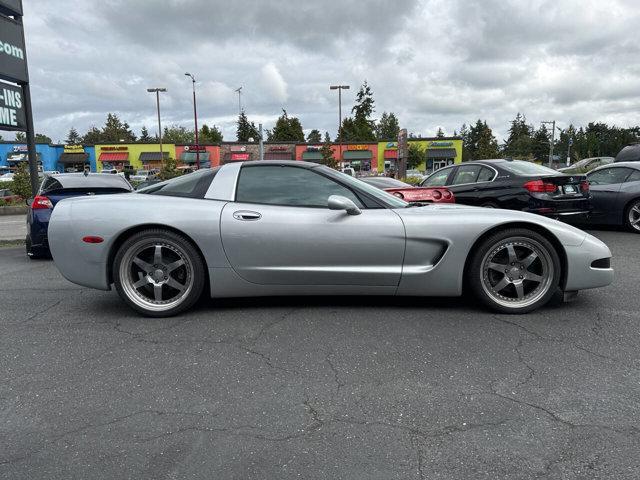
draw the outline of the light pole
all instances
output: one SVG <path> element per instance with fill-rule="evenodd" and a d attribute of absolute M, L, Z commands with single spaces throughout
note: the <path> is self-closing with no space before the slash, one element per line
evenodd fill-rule
<path fill-rule="evenodd" d="M 243 87 L 241 85 L 239 88 L 234 91 L 237 93 L 238 93 L 238 100 L 239 110 L 239 114 L 240 116 L 242 112 L 241 99 L 241 92 Z"/>
<path fill-rule="evenodd" d="M 157 106 L 158 128 L 158 133 L 160 153 L 160 158 L 161 166 L 164 160 L 162 141 L 162 137 L 161 118 L 160 113 L 159 92 L 167 92 L 167 88 L 147 88 L 147 92 L 156 94 Z"/>
<path fill-rule="evenodd" d="M 542 121 L 541 124 L 551 124 L 552 126 L 552 137 L 550 145 L 549 162 L 549 168 L 552 168 L 553 155 L 554 149 L 555 137 L 556 121 L 554 120 L 552 121 Z"/>
<path fill-rule="evenodd" d="M 197 116 L 196 97 L 196 93 L 195 86 L 196 82 L 195 77 L 191 74 L 187 72 L 185 75 L 191 78 L 192 82 L 193 92 L 194 118 L 195 130 L 196 166 L 196 170 L 199 169 L 200 158 L 199 153 L 199 148 L 198 127 Z"/>
<path fill-rule="evenodd" d="M 341 105 L 341 94 L 342 90 L 346 90 L 350 89 L 350 85 L 331 85 L 329 90 L 338 90 L 339 102 L 339 122 L 338 126 L 337 137 L 339 140 L 339 150 L 340 164 L 342 161 L 342 138 L 340 132 L 342 122 Z"/>

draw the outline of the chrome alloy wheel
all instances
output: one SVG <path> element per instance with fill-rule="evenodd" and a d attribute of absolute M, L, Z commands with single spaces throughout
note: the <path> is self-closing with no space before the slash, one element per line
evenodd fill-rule
<path fill-rule="evenodd" d="M 501 240 L 494 245 L 483 258 L 481 272 L 481 285 L 487 295 L 500 305 L 513 308 L 523 308 L 533 304 L 545 295 L 552 286 L 554 275 L 554 266 L 550 255 L 546 248 L 536 241 L 525 237 L 514 237 Z"/>
<path fill-rule="evenodd" d="M 628 211 L 628 221 L 630 226 L 637 231 L 640 231 L 640 202 L 637 202 L 631 206 Z"/>
<path fill-rule="evenodd" d="M 136 243 L 127 250 L 120 264 L 119 274 L 124 292 L 131 301 L 145 309 L 158 312 L 168 310 L 180 304 L 189 294 L 193 287 L 193 264 L 186 252 L 176 244 L 165 240 L 152 240 L 146 239 Z"/>

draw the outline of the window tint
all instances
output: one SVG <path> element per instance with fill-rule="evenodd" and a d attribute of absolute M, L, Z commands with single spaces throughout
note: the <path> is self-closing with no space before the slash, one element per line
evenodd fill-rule
<path fill-rule="evenodd" d="M 640 170 L 634 170 L 631 174 L 626 180 L 626 182 L 631 182 L 640 181 Z"/>
<path fill-rule="evenodd" d="M 435 172 L 424 181 L 420 186 L 430 186 L 437 187 L 445 185 L 448 177 L 452 170 L 451 168 L 445 168 L 447 169 L 442 169 Z"/>
<path fill-rule="evenodd" d="M 203 198 L 209 187 L 219 168 L 211 169 L 207 168 L 185 175 L 181 176 L 140 189 L 137 193 L 146 194 L 172 196 L 192 198 Z"/>
<path fill-rule="evenodd" d="M 593 185 L 605 185 L 623 183 L 627 177 L 631 173 L 631 169 L 627 168 L 606 168 L 590 174 L 589 173 L 588 178 L 589 182 Z"/>
<path fill-rule="evenodd" d="M 469 165 L 467 166 L 460 166 L 457 171 L 453 178 L 452 185 L 470 184 L 476 182 L 481 167 L 478 165 Z"/>
<path fill-rule="evenodd" d="M 490 168 L 485 167 L 481 167 L 481 170 L 477 180 L 477 182 L 487 182 L 492 181 L 496 174 L 495 171 Z"/>
<path fill-rule="evenodd" d="M 340 195 L 350 199 L 358 206 L 362 208 L 362 203 L 351 190 L 320 174 L 306 168 L 287 166 L 271 165 L 259 166 L 246 166 L 241 169 L 237 187 L 236 202 L 308 207 L 327 207 L 329 195 Z"/>

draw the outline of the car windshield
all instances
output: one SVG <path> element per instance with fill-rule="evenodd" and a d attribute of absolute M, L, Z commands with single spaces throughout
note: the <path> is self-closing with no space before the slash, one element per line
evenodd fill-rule
<path fill-rule="evenodd" d="M 530 162 L 518 160 L 511 161 L 500 163 L 500 167 L 509 172 L 519 175 L 556 175 L 558 172 L 552 169 Z"/>
<path fill-rule="evenodd" d="M 318 169 L 332 178 L 336 178 L 346 185 L 355 187 L 356 189 L 364 191 L 371 196 L 394 208 L 404 208 L 409 204 L 393 195 L 388 193 L 351 176 L 337 171 L 325 166 L 318 167 Z"/>

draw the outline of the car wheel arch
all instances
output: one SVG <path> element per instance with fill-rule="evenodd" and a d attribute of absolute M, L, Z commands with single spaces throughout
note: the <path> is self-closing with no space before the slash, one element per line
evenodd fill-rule
<path fill-rule="evenodd" d="M 127 239 L 141 231 L 152 229 L 166 230 L 182 236 L 192 244 L 200 256 L 204 266 L 205 276 L 205 291 L 209 293 L 210 284 L 208 266 L 206 259 L 199 245 L 187 234 L 183 231 L 174 227 L 163 224 L 156 224 L 155 223 L 138 225 L 129 228 L 120 233 L 111 244 L 107 261 L 107 277 L 109 285 L 113 284 L 113 262 L 120 247 Z"/>
<path fill-rule="evenodd" d="M 640 201 L 640 196 L 639 196 L 632 199 L 627 202 L 622 210 L 622 226 L 626 226 L 628 214 L 629 209 L 633 203 Z"/>
<path fill-rule="evenodd" d="M 466 256 L 463 273 L 463 278 L 467 277 L 467 271 L 472 260 L 474 253 L 484 240 L 498 232 L 509 229 L 518 228 L 531 230 L 543 236 L 553 245 L 557 252 L 560 259 L 561 267 L 560 283 L 559 287 L 563 289 L 566 284 L 567 274 L 567 268 L 568 262 L 566 252 L 558 238 L 550 231 L 542 226 L 526 222 L 509 222 L 492 227 L 478 236 L 469 250 Z M 467 285 L 463 284 L 463 290 L 466 290 Z"/>

